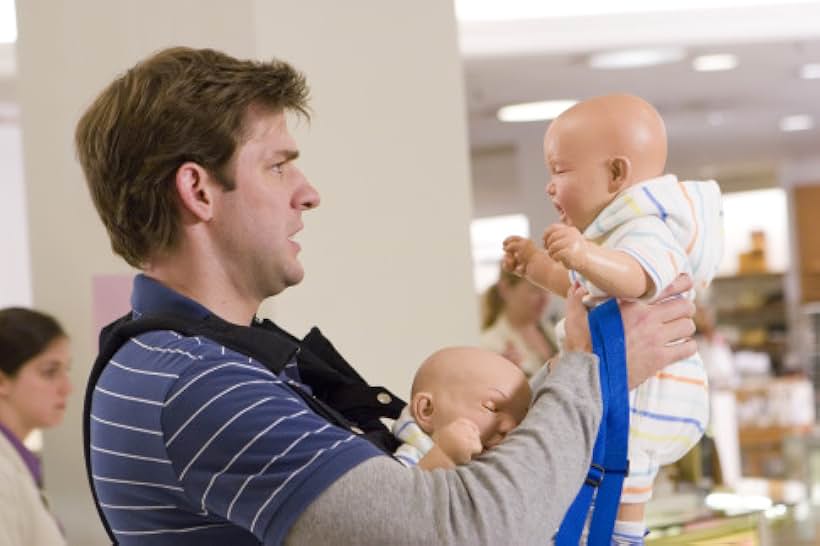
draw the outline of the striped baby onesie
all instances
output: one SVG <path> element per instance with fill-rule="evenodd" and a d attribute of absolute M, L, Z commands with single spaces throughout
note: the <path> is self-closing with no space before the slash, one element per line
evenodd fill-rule
<path fill-rule="evenodd" d="M 652 280 L 653 286 L 643 300 L 652 301 L 681 273 L 688 273 L 693 279 L 696 290 L 706 288 L 717 271 L 722 253 L 722 216 L 720 188 L 715 181 L 679 181 L 675 175 L 665 175 L 630 187 L 617 196 L 596 218 L 584 232 L 585 238 L 602 246 L 626 252 L 638 261 Z M 630 392 L 629 474 L 624 484 L 622 503 L 643 503 L 651 498 L 652 484 L 660 466 L 676 461 L 698 442 L 708 422 L 709 406 L 706 374 L 700 356 L 696 356 L 672 364 Z M 575 271 L 570 271 L 571 281 L 580 281 L 589 292 L 587 303 L 593 305 L 607 299 L 607 295 Z"/>

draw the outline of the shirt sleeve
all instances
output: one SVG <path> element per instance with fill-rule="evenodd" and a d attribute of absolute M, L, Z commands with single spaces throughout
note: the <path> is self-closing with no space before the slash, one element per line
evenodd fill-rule
<path fill-rule="evenodd" d="M 333 546 L 351 546 L 365 544 L 388 544 L 395 546 L 430 544 L 473 546 L 495 544 L 548 544 L 579 489 L 587 472 L 602 410 L 596 357 L 587 354 L 569 353 L 560 358 L 551 374 L 542 371 L 533 379 L 534 401 L 525 421 L 499 445 L 468 464 L 449 470 L 424 471 L 417 468 L 402 468 L 384 457 L 374 458 L 351 470 L 311 504 L 289 532 L 286 543 L 291 546 L 325 544 L 332 535 Z"/>
<path fill-rule="evenodd" d="M 281 379 L 255 361 L 224 358 L 206 360 L 182 374 L 168 394 L 162 414 L 162 426 L 168 457 L 186 493 L 204 514 L 215 514 L 249 531 L 265 544 L 279 544 L 292 524 L 309 504 L 343 474 L 363 461 L 381 453 L 375 446 L 347 431 L 332 425 L 311 411 L 297 394 Z"/>

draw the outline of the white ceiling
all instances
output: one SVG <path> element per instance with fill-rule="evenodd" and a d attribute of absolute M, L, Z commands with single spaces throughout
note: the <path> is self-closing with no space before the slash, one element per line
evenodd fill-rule
<path fill-rule="evenodd" d="M 509 103 L 568 98 L 578 99 L 613 92 L 629 92 L 645 97 L 657 107 L 666 121 L 670 142 L 670 170 L 693 176 L 712 176 L 721 171 L 771 171 L 784 162 L 820 156 L 820 80 L 800 80 L 799 67 L 808 62 L 820 63 L 820 2 L 803 5 L 714 10 L 683 13 L 639 14 L 460 24 L 460 39 L 464 58 L 471 147 L 475 150 L 515 146 L 521 140 L 541 138 L 546 122 L 510 124 L 495 120 L 496 109 Z M 680 62 L 648 68 L 620 70 L 592 70 L 585 65 L 588 55 L 616 47 L 638 47 L 677 44 L 686 48 L 688 56 Z M 694 72 L 690 61 L 698 54 L 733 53 L 740 59 L 738 68 L 724 72 Z M 813 130 L 789 133 L 779 131 L 778 119 L 791 114 L 813 114 L 816 124 Z M 709 124 L 715 113 L 723 120 L 719 125 Z"/>

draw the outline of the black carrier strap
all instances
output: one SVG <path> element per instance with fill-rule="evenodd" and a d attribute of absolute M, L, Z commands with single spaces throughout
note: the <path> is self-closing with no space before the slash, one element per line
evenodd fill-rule
<path fill-rule="evenodd" d="M 312 393 L 295 385 L 287 385 L 303 399 L 312 410 L 335 425 L 349 430 L 365 438 L 390 455 L 401 444 L 380 420 L 383 417 L 396 419 L 406 403 L 383 387 L 371 387 L 338 352 L 328 339 L 315 326 L 301 341 L 270 321 L 255 319 L 252 326 L 238 326 L 213 316 L 200 320 L 193 320 L 170 314 L 146 315 L 138 319 L 132 319 L 129 313 L 101 330 L 99 352 L 90 374 L 85 394 L 83 424 L 85 464 L 89 483 L 100 518 L 112 542 L 116 545 L 116 540 L 99 504 L 92 478 L 90 456 L 90 424 L 91 402 L 96 384 L 102 372 L 115 353 L 130 339 L 148 331 L 171 330 L 186 336 L 202 336 L 255 359 L 278 375 L 295 355 L 302 382 L 311 388 Z"/>

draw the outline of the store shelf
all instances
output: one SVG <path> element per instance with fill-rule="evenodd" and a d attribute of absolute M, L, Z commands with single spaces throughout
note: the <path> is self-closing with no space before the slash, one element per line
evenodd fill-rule
<path fill-rule="evenodd" d="M 718 277 L 714 279 L 711 292 L 714 305 L 717 311 L 716 318 L 718 327 L 733 334 L 727 336 L 734 351 L 749 350 L 768 353 L 775 373 L 782 373 L 782 365 L 786 351 L 785 334 L 788 328 L 787 307 L 784 300 L 784 274 L 780 272 L 764 272 L 730 276 Z"/>
<path fill-rule="evenodd" d="M 800 437 L 810 434 L 812 430 L 812 425 L 800 425 L 798 426 L 773 426 L 759 427 L 743 426 L 739 427 L 739 440 L 742 447 L 774 444 L 779 445 L 787 438 Z"/>

